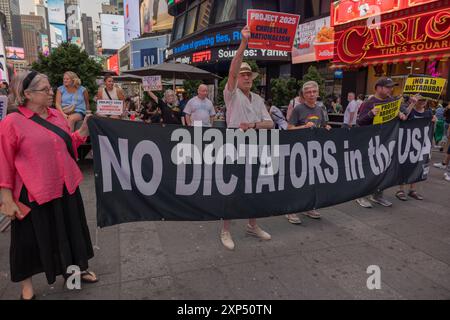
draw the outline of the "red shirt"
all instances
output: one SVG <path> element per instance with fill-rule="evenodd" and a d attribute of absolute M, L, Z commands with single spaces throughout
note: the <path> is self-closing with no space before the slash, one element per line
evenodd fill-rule
<path fill-rule="evenodd" d="M 54 133 L 29 119 L 35 113 L 25 107 L 18 107 L 22 114 L 16 113 L 9 114 L 4 120 L 0 121 L 0 188 L 12 189 L 14 199 L 18 200 L 23 184 L 27 188 L 30 201 L 35 201 L 40 205 L 62 196 L 64 184 L 70 194 L 74 193 L 82 180 L 82 174 L 75 161 L 71 156 L 63 139 Z M 77 147 L 86 141 L 86 137 L 81 137 L 78 132 L 71 133 L 67 121 L 59 111 L 48 108 L 48 114 L 47 121 L 59 127 L 71 135 L 74 151 L 77 157 Z"/>

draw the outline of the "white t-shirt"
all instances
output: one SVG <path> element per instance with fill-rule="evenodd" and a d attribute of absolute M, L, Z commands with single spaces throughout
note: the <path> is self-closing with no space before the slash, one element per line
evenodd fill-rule
<path fill-rule="evenodd" d="M 351 125 L 356 125 L 357 113 L 359 107 L 357 101 L 354 100 L 350 102 L 347 107 L 344 114 L 344 124 Z M 355 113 L 351 124 L 349 123 L 350 119 L 350 113 Z"/>
<path fill-rule="evenodd" d="M 239 128 L 241 123 L 254 123 L 268 120 L 273 121 L 265 106 L 264 101 L 260 96 L 251 92 L 251 100 L 236 86 L 233 91 L 228 91 L 228 83 L 227 83 L 224 90 L 224 99 L 226 107 L 226 119 L 228 128 Z"/>
<path fill-rule="evenodd" d="M 191 124 L 194 125 L 194 122 L 202 121 L 202 126 L 206 127 L 210 127 L 212 126 L 210 117 L 216 115 L 212 102 L 207 98 L 201 99 L 196 96 L 189 100 L 186 105 L 183 111 L 186 114 L 190 115 L 191 119 Z"/>

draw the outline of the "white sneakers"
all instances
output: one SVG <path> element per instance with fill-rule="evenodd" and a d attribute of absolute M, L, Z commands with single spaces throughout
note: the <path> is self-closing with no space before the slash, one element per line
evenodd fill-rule
<path fill-rule="evenodd" d="M 450 174 L 449 173 L 445 173 L 444 176 L 444 180 L 446 180 L 446 181 L 450 182 Z"/>
<path fill-rule="evenodd" d="M 262 240 L 271 240 L 271 235 L 266 232 L 259 227 L 258 225 L 252 226 L 249 224 L 247 224 L 246 229 L 246 233 L 249 235 L 257 237 L 261 239 Z"/>
<path fill-rule="evenodd" d="M 249 235 L 260 238 L 262 240 L 271 240 L 271 235 L 266 232 L 259 227 L 258 225 L 252 226 L 251 226 L 247 223 L 246 229 L 246 233 Z M 225 230 L 222 230 L 220 236 L 221 241 L 224 247 L 229 250 L 234 250 L 235 245 L 230 232 Z"/>
<path fill-rule="evenodd" d="M 447 167 L 446 165 L 441 162 L 437 162 L 439 163 L 435 163 L 432 165 L 436 168 L 443 169 L 444 171 Z"/>
<path fill-rule="evenodd" d="M 226 248 L 229 250 L 234 250 L 235 244 L 234 246 L 234 242 L 232 239 L 231 235 L 229 231 L 222 230 L 220 235 L 221 241 L 225 248 Z"/>

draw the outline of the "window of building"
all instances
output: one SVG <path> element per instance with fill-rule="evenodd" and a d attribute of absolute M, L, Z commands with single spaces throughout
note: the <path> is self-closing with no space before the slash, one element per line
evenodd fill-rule
<path fill-rule="evenodd" d="M 176 40 L 181 38 L 183 34 L 183 29 L 186 15 L 182 15 L 178 17 L 177 18 L 175 22 L 175 26 L 174 39 Z"/>
<path fill-rule="evenodd" d="M 321 9 L 320 11 L 322 15 L 327 14 L 329 14 L 331 10 L 331 0 L 321 0 Z"/>
<path fill-rule="evenodd" d="M 219 1 L 215 1 L 214 14 L 215 12 L 214 19 L 214 23 L 219 23 L 228 21 L 236 19 L 237 5 L 237 0 L 221 0 Z"/>
<path fill-rule="evenodd" d="M 186 36 L 194 32 L 195 30 L 197 13 L 198 9 L 198 6 L 195 6 L 195 7 L 191 9 L 187 12 L 186 19 L 185 30 L 183 35 Z"/>
<path fill-rule="evenodd" d="M 272 11 L 279 11 L 278 5 L 278 1 L 275 0 L 271 1 L 250 0 L 243 0 L 242 3 L 242 16 L 240 16 L 244 19 L 247 19 L 247 10 L 250 9 L 256 9 Z"/>
<path fill-rule="evenodd" d="M 320 2 L 322 1 L 312 0 L 306 0 L 304 1 L 305 19 L 309 19 L 320 15 Z"/>
<path fill-rule="evenodd" d="M 210 14 L 211 10 L 212 0 L 206 0 L 201 3 L 199 9 L 198 19 L 197 30 L 201 30 L 204 29 L 208 26 L 209 22 Z"/>

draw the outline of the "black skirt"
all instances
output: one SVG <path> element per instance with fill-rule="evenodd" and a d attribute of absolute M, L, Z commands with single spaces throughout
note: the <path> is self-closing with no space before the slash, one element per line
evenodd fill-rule
<path fill-rule="evenodd" d="M 20 201 L 32 209 L 23 220 L 12 220 L 11 229 L 10 262 L 12 282 L 22 281 L 36 274 L 44 272 L 49 284 L 54 283 L 58 275 L 66 276 L 67 266 L 76 265 L 83 271 L 88 268 L 88 260 L 94 256 L 92 245 L 86 220 L 83 202 L 78 187 L 74 194 L 70 195 L 65 187 L 62 197 L 41 205 L 29 202 L 26 189 L 23 188 L 20 197 Z"/>

